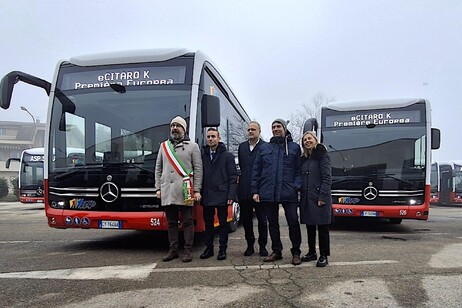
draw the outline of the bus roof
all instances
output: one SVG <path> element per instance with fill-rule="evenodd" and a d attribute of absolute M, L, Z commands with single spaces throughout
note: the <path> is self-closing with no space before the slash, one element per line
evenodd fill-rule
<path fill-rule="evenodd" d="M 157 49 L 151 49 L 131 50 L 108 52 L 84 55 L 72 57 L 68 62 L 80 66 L 87 66 L 100 65 L 124 63 L 158 62 L 163 61 L 184 55 L 193 51 L 181 48 L 161 48 Z"/>
<path fill-rule="evenodd" d="M 403 107 L 411 105 L 416 103 L 425 101 L 425 99 L 419 98 L 394 98 L 390 99 L 375 99 L 353 100 L 339 101 L 328 103 L 326 106 L 327 108 L 339 111 L 360 110 L 367 110 L 381 108 L 390 108 Z"/>
<path fill-rule="evenodd" d="M 443 161 L 437 162 L 439 166 L 446 165 L 451 165 L 449 166 L 454 167 L 454 165 L 462 165 L 462 160 L 451 160 L 449 161 Z"/>
<path fill-rule="evenodd" d="M 24 150 L 24 154 L 25 153 L 32 155 L 44 155 L 44 148 L 32 148 Z"/>

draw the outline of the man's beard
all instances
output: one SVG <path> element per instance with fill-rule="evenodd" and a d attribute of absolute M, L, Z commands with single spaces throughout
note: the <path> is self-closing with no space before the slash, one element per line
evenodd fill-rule
<path fill-rule="evenodd" d="M 171 134 L 171 138 L 175 140 L 180 140 L 184 138 L 184 134 L 182 134 L 179 132 L 172 132 Z"/>

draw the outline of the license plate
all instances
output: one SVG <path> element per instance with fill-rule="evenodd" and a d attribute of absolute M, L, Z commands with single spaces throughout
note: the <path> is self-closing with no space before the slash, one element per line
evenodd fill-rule
<path fill-rule="evenodd" d="M 380 214 L 376 211 L 362 211 L 361 214 L 361 216 L 368 217 L 378 217 L 379 215 L 377 214 Z"/>
<path fill-rule="evenodd" d="M 99 228 L 106 229 L 117 229 L 122 228 L 122 221 L 114 221 L 106 220 L 102 220 L 100 221 L 99 222 Z"/>

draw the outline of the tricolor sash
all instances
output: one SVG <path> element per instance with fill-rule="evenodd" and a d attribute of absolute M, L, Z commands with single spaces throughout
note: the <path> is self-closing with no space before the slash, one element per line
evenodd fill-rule
<path fill-rule="evenodd" d="M 184 205 L 190 206 L 194 206 L 194 192 L 192 180 L 191 181 L 193 174 L 193 170 L 187 171 L 183 164 L 177 155 L 169 139 L 161 144 L 164 152 L 167 158 L 179 175 L 183 177 L 183 185 L 182 183 L 184 201 Z"/>

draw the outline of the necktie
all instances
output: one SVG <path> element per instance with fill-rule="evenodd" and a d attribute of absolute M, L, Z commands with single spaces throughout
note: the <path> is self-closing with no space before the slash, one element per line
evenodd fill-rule
<path fill-rule="evenodd" d="M 216 152 L 215 151 L 211 151 L 210 154 L 211 161 L 213 161 L 216 155 Z"/>

